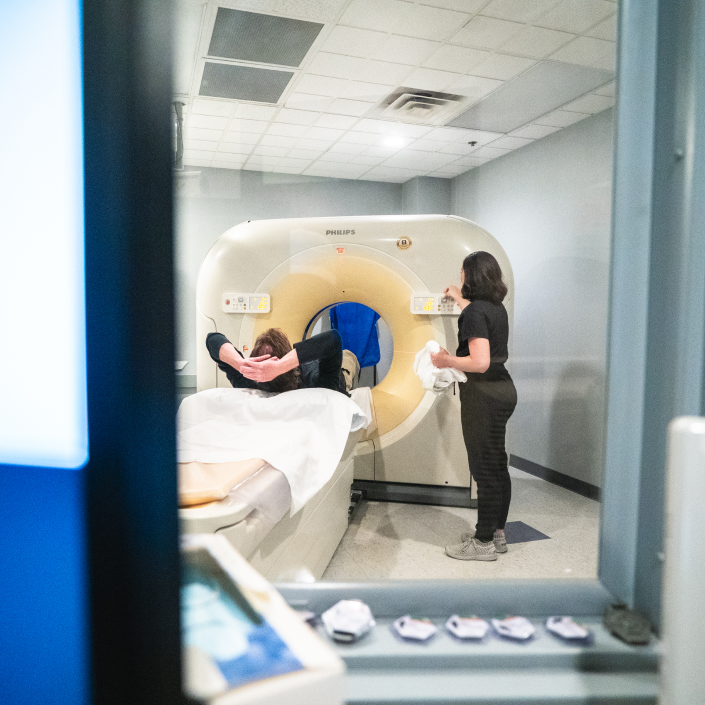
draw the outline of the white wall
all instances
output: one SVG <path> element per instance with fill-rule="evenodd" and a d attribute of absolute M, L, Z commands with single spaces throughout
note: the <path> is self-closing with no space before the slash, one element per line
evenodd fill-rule
<path fill-rule="evenodd" d="M 519 403 L 508 430 L 508 452 L 595 485 L 601 485 L 601 458 L 603 442 L 610 231 L 613 113 L 610 109 L 455 178 L 452 185 L 452 212 L 477 222 L 499 240 L 513 264 L 516 290 L 514 330 L 510 346 L 510 370 L 518 388 Z"/>
<path fill-rule="evenodd" d="M 196 345 L 204 343 L 195 338 L 196 309 L 195 304 L 198 272 L 208 250 L 227 229 L 248 220 L 295 217 L 397 214 L 402 212 L 402 184 L 314 177 L 239 170 L 186 167 L 185 172 L 201 171 L 200 176 L 176 175 L 176 244 L 175 253 L 177 342 L 176 360 L 189 362 L 182 371 L 186 385 L 195 384 Z"/>

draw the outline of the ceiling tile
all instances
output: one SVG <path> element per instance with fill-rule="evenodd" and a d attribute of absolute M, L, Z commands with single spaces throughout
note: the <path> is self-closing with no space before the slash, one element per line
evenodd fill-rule
<path fill-rule="evenodd" d="M 287 158 L 294 158 L 306 160 L 310 161 L 319 157 L 323 150 L 309 150 L 297 148 L 291 150 L 287 156 Z"/>
<path fill-rule="evenodd" d="M 599 88 L 594 91 L 595 94 L 608 96 L 615 97 L 616 85 L 615 81 L 613 81 Z"/>
<path fill-rule="evenodd" d="M 389 157 L 398 152 L 400 148 L 390 147 L 371 146 L 367 148 L 363 154 L 370 156 Z"/>
<path fill-rule="evenodd" d="M 344 134 L 344 130 L 338 129 L 319 127 L 312 127 L 305 133 L 305 138 L 307 139 L 326 140 L 331 142 L 335 141 Z"/>
<path fill-rule="evenodd" d="M 357 155 L 350 158 L 350 163 L 360 164 L 364 164 L 370 166 L 375 166 L 381 163 L 386 158 L 382 157 L 378 157 L 370 155 Z"/>
<path fill-rule="evenodd" d="M 587 117 L 586 114 L 557 110 L 535 120 L 535 123 L 541 125 L 546 125 L 558 127 L 566 127 Z"/>
<path fill-rule="evenodd" d="M 419 139 L 412 143 L 411 147 L 415 150 L 433 152 L 438 152 L 450 144 L 446 142 L 426 139 Z"/>
<path fill-rule="evenodd" d="M 218 151 L 222 153 L 224 152 L 238 154 L 250 154 L 253 150 L 255 146 L 254 144 L 245 144 L 234 142 L 222 142 L 220 146 Z"/>
<path fill-rule="evenodd" d="M 313 111 L 297 110 L 286 108 L 282 108 L 278 114 L 276 121 L 278 122 L 305 125 L 311 125 L 319 115 Z"/>
<path fill-rule="evenodd" d="M 340 19 L 338 24 L 375 30 L 382 28 L 392 31 L 402 18 L 414 8 L 411 3 L 398 0 L 353 0 Z"/>
<path fill-rule="evenodd" d="M 594 66 L 598 60 L 614 51 L 615 43 L 590 37 L 581 36 L 577 38 L 553 54 L 549 57 L 554 60 L 583 65 L 588 66 Z"/>
<path fill-rule="evenodd" d="M 331 22 L 335 20 L 339 14 L 342 7 L 346 4 L 346 0 L 276 0 L 274 7 L 274 12 L 288 17 L 293 17 L 321 22 Z"/>
<path fill-rule="evenodd" d="M 297 150 L 324 151 L 330 147 L 330 142 L 325 140 L 312 139 L 308 138 L 301 138 L 297 143 L 296 148 Z M 293 152 L 292 154 L 289 156 L 293 156 Z"/>
<path fill-rule="evenodd" d="M 432 130 L 425 135 L 423 139 L 440 140 L 438 141 L 453 142 L 463 140 L 467 141 L 472 138 L 465 139 L 467 134 L 471 132 L 470 130 L 466 130 L 455 128 L 451 128 L 439 127 Z"/>
<path fill-rule="evenodd" d="M 381 47 L 387 38 L 388 33 L 336 25 L 320 49 L 325 52 L 346 54 L 352 56 L 368 58 Z"/>
<path fill-rule="evenodd" d="M 224 130 L 228 122 L 228 117 L 219 117 L 207 115 L 192 114 L 188 119 L 188 127 L 213 129 L 220 130 Z"/>
<path fill-rule="evenodd" d="M 487 95 L 505 83 L 499 80 L 466 75 L 450 85 L 447 89 L 450 93 L 454 93 L 469 97 L 474 102 Z"/>
<path fill-rule="evenodd" d="M 425 67 L 462 73 L 469 72 L 472 68 L 491 55 L 488 51 L 446 44 L 442 46 L 427 60 L 423 64 Z"/>
<path fill-rule="evenodd" d="M 465 166 L 472 167 L 479 166 L 490 161 L 490 157 L 483 158 L 468 156 L 469 157 L 464 157 L 451 164 L 450 167 L 452 168 L 456 166 Z"/>
<path fill-rule="evenodd" d="M 359 117 L 369 111 L 373 104 L 372 103 L 345 99 L 340 98 L 333 101 L 329 107 L 327 112 L 334 114 Z"/>
<path fill-rule="evenodd" d="M 328 175 L 334 178 L 357 178 L 366 172 L 370 168 L 366 165 L 362 165 L 345 163 L 327 163 L 320 160 L 307 169 L 305 173 L 311 174 Z"/>
<path fill-rule="evenodd" d="M 277 164 L 280 158 L 276 156 L 262 155 L 254 155 L 248 158 L 247 165 L 251 167 L 256 166 L 265 166 Z"/>
<path fill-rule="evenodd" d="M 500 54 L 494 54 L 472 69 L 472 74 L 476 76 L 503 80 L 507 80 L 527 69 L 535 63 L 533 60 Z"/>
<path fill-rule="evenodd" d="M 265 146 L 257 146 L 252 154 L 259 156 L 273 156 L 280 157 L 286 155 L 291 147 L 281 147 L 269 146 L 263 145 Z"/>
<path fill-rule="evenodd" d="M 439 150 L 443 153 L 452 154 L 458 156 L 466 155 L 471 153 L 476 150 L 478 145 L 471 145 L 466 142 L 456 142 L 448 145 L 441 150 Z"/>
<path fill-rule="evenodd" d="M 322 114 L 316 121 L 313 126 L 317 127 L 332 128 L 346 130 L 350 128 L 357 120 L 358 118 L 341 115 Z"/>
<path fill-rule="evenodd" d="M 544 58 L 574 38 L 573 34 L 528 25 L 502 46 L 502 51 L 534 58 Z"/>
<path fill-rule="evenodd" d="M 413 65 L 417 65 L 421 63 L 440 47 L 440 43 L 421 39 L 396 35 L 392 35 L 386 41 L 374 54 L 372 58 L 380 60 Z"/>
<path fill-rule="evenodd" d="M 286 174 L 301 174 L 304 169 L 301 167 L 293 167 L 283 166 L 282 163 L 286 159 L 282 159 L 272 170 L 273 173 Z"/>
<path fill-rule="evenodd" d="M 276 122 L 271 125 L 267 131 L 267 135 L 275 135 L 293 137 L 299 137 L 306 131 L 306 127 L 302 125 L 276 123 Z"/>
<path fill-rule="evenodd" d="M 230 123 L 228 129 L 231 133 L 232 131 L 247 133 L 260 134 L 265 131 L 270 121 L 260 120 L 252 120 L 233 118 Z"/>
<path fill-rule="evenodd" d="M 427 174 L 430 177 L 434 178 L 451 179 L 453 178 L 458 174 L 454 173 L 448 173 L 442 170 L 438 171 Z"/>
<path fill-rule="evenodd" d="M 311 159 L 298 159 L 289 157 L 285 157 L 279 161 L 277 166 L 281 166 L 286 167 L 304 169 L 311 163 Z"/>
<path fill-rule="evenodd" d="M 347 83 L 346 79 L 327 76 L 316 75 L 309 73 L 304 73 L 296 84 L 295 92 L 323 96 L 336 97 Z"/>
<path fill-rule="evenodd" d="M 548 126 L 544 125 L 531 124 L 514 131 L 510 135 L 520 137 L 531 139 L 540 139 L 560 129 L 559 127 Z"/>
<path fill-rule="evenodd" d="M 495 148 L 491 146 L 481 146 L 472 154 L 478 157 L 486 157 L 491 159 L 502 156 L 510 152 L 510 149 L 505 149 Z"/>
<path fill-rule="evenodd" d="M 617 41 L 617 14 L 611 15 L 611 17 L 584 33 L 592 37 L 612 41 Z"/>
<path fill-rule="evenodd" d="M 377 84 L 358 81 L 349 81 L 338 97 L 375 103 L 388 95 L 395 87 L 394 85 Z"/>
<path fill-rule="evenodd" d="M 208 159 L 189 158 L 188 156 L 184 155 L 184 165 L 188 166 L 205 167 L 209 167 L 212 162 L 210 158 Z"/>
<path fill-rule="evenodd" d="M 248 159 L 247 155 L 236 154 L 228 153 L 218 153 L 214 155 L 214 161 L 216 161 L 242 164 Z"/>
<path fill-rule="evenodd" d="M 614 105 L 614 101 L 613 97 L 592 94 L 588 94 L 576 100 L 561 107 L 562 110 L 572 111 L 580 113 L 594 114 L 602 111 Z"/>
<path fill-rule="evenodd" d="M 192 158 L 197 159 L 210 159 L 214 156 L 215 152 L 208 150 L 184 150 L 184 157 Z"/>
<path fill-rule="evenodd" d="M 234 143 L 244 145 L 254 145 L 260 140 L 260 133 L 246 133 L 235 131 L 225 132 L 223 138 L 223 142 Z"/>
<path fill-rule="evenodd" d="M 394 168 L 382 166 L 378 166 L 371 169 L 365 176 L 365 180 L 378 180 L 402 183 L 418 175 L 425 173 L 425 170 L 415 170 Z"/>
<path fill-rule="evenodd" d="M 297 143 L 297 138 L 289 136 L 269 135 L 270 134 L 263 136 L 259 144 L 264 146 L 268 146 L 292 148 Z"/>
<path fill-rule="evenodd" d="M 413 69 L 407 65 L 385 62 L 374 60 L 368 60 L 360 70 L 358 74 L 355 78 L 360 81 L 383 84 L 390 84 L 395 86 L 402 85 L 405 78 L 410 74 Z"/>
<path fill-rule="evenodd" d="M 196 128 L 192 128 L 190 127 L 186 129 L 184 137 L 186 139 L 190 139 L 210 141 L 220 141 L 223 134 L 223 130 L 219 130 Z"/>
<path fill-rule="evenodd" d="M 520 148 L 534 141 L 532 139 L 513 136 L 504 136 L 490 143 L 489 147 L 495 148 L 508 149 L 512 150 Z"/>
<path fill-rule="evenodd" d="M 447 72 L 434 69 L 424 68 L 416 68 L 405 80 L 404 85 L 415 89 L 426 90 L 444 91 L 448 86 L 457 82 L 463 78 L 462 74 Z"/>
<path fill-rule="evenodd" d="M 401 149 L 408 147 L 413 141 L 413 139 L 409 137 L 404 137 L 397 135 L 379 135 L 373 146 L 387 150 L 389 153 L 393 153 Z"/>
<path fill-rule="evenodd" d="M 476 16 L 464 27 L 449 40 L 451 43 L 476 48 L 497 49 L 506 42 L 524 26 L 513 22 L 480 16 Z"/>
<path fill-rule="evenodd" d="M 318 112 L 325 111 L 334 99 L 331 97 L 300 93 L 293 93 L 286 99 L 285 106 L 289 108 L 301 110 L 308 110 Z"/>
<path fill-rule="evenodd" d="M 474 15 L 486 4 L 487 0 L 422 0 L 422 4 L 430 6 L 453 10 Z"/>
<path fill-rule="evenodd" d="M 616 9 L 614 4 L 605 0 L 564 0 L 560 4 L 537 20 L 536 24 L 543 27 L 581 34 L 591 27 L 605 19 L 614 13 Z"/>
<path fill-rule="evenodd" d="M 393 31 L 399 34 L 434 40 L 446 40 L 470 18 L 470 14 L 417 4 L 411 11 L 405 14 L 394 28 Z"/>
<path fill-rule="evenodd" d="M 395 127 L 396 123 L 381 120 L 367 119 L 362 119 L 356 126 L 356 131 L 367 132 L 372 132 L 378 134 L 389 134 Z"/>
<path fill-rule="evenodd" d="M 612 72 L 616 72 L 616 44 L 612 43 L 613 47 L 610 52 L 606 54 L 592 64 L 594 67 L 608 70 Z"/>
<path fill-rule="evenodd" d="M 562 0 L 493 0 L 482 9 L 482 14 L 486 16 L 523 23 L 531 23 L 550 9 L 556 6 Z"/>
<path fill-rule="evenodd" d="M 339 152 L 349 156 L 354 155 L 358 155 L 366 149 L 367 145 L 365 144 L 357 144 L 339 141 L 330 147 L 329 152 Z"/>
<path fill-rule="evenodd" d="M 357 74 L 364 63 L 364 59 L 357 57 L 353 57 L 325 52 L 318 52 L 306 69 L 307 73 L 339 78 L 350 79 L 357 78 Z M 308 87 L 304 87 L 299 90 L 307 92 L 313 92 Z"/>
<path fill-rule="evenodd" d="M 218 141 L 191 140 L 188 140 L 184 139 L 184 150 L 196 150 L 215 151 L 218 145 Z"/>
<path fill-rule="evenodd" d="M 343 153 L 327 151 L 318 157 L 318 162 L 319 162 L 351 163 L 350 156 Z"/>
<path fill-rule="evenodd" d="M 208 100 L 200 98 L 195 98 L 190 107 L 190 113 L 194 114 L 218 116 L 223 117 L 230 117 L 236 104 L 232 102 L 228 102 L 215 100 Z"/>
<path fill-rule="evenodd" d="M 367 132 L 350 131 L 340 138 L 340 143 L 345 143 L 367 145 L 374 144 L 377 140 L 378 135 Z"/>
<path fill-rule="evenodd" d="M 234 113 L 235 117 L 254 120 L 264 120 L 268 121 L 272 119 L 276 113 L 277 109 L 276 107 L 264 106 L 260 105 L 244 104 L 240 103 L 237 107 Z"/>

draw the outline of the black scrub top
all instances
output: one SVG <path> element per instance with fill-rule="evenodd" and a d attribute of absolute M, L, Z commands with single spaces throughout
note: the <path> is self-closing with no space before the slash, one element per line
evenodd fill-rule
<path fill-rule="evenodd" d="M 509 329 L 507 312 L 503 304 L 495 304 L 485 300 L 474 300 L 464 308 L 458 319 L 458 338 L 459 344 L 455 356 L 462 357 L 469 357 L 469 338 L 488 338 L 490 350 L 490 365 L 487 371 L 483 373 L 466 373 L 469 381 L 497 381 L 511 378 L 504 365 L 508 358 L 508 339 Z"/>

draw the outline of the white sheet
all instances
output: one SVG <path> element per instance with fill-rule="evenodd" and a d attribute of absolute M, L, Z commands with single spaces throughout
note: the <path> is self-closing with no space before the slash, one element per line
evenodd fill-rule
<path fill-rule="evenodd" d="M 275 395 L 255 390 L 233 389 L 211 389 L 185 398 L 180 406 L 177 418 L 177 449 L 179 462 L 219 463 L 261 457 L 285 475 L 291 488 L 291 515 L 295 514 L 330 479 L 341 457 L 350 432 L 367 427 L 369 420 L 357 404 L 343 394 L 329 390 L 316 388 L 297 390 Z"/>
<path fill-rule="evenodd" d="M 441 394 L 455 382 L 466 382 L 466 377 L 463 372 L 450 368 L 444 368 L 442 369 L 434 367 L 430 357 L 430 353 L 436 353 L 440 351 L 440 346 L 437 341 L 433 340 L 427 342 L 424 348 L 416 354 L 414 365 L 414 370 L 417 376 L 422 382 L 423 388 L 437 394 Z"/>

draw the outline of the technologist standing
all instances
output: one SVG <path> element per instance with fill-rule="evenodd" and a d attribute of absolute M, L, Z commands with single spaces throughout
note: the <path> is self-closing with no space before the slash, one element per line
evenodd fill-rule
<path fill-rule="evenodd" d="M 516 389 L 504 363 L 508 360 L 508 317 L 503 302 L 508 290 L 502 279 L 501 269 L 496 259 L 488 252 L 478 251 L 467 256 L 462 265 L 461 275 L 462 289 L 450 285 L 445 293 L 453 297 L 462 310 L 458 320 L 458 346 L 455 357 L 444 350 L 430 356 L 435 367 L 442 368 L 450 367 L 466 372 L 467 382 L 459 385 L 463 436 L 467 451 L 470 470 L 478 487 L 478 520 L 475 531 L 462 534 L 460 543 L 447 546 L 445 550 L 450 557 L 462 560 L 496 561 L 498 553 L 507 552 L 504 530 L 511 499 L 511 484 L 505 447 L 506 424 L 517 404 Z"/>

